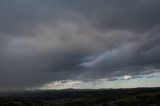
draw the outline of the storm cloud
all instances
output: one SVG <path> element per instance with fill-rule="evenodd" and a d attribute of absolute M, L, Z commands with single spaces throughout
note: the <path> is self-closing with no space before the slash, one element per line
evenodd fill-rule
<path fill-rule="evenodd" d="M 156 72 L 160 72 L 160 29 L 160 16 L 159 12 L 160 8 L 160 0 L 136 0 L 132 1 L 126 0 L 69 0 L 16 0 L 12 1 L 6 0 L 0 0 L 0 90 L 7 89 L 22 89 L 29 87 L 39 86 L 53 81 L 74 80 L 85 81 L 103 79 L 105 78 L 109 80 L 126 75 L 137 76 L 150 74 Z"/>

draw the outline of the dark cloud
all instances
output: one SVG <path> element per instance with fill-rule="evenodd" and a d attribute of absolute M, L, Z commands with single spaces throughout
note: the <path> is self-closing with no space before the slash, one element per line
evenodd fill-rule
<path fill-rule="evenodd" d="M 118 1 L 120 0 L 84 0 L 86 1 L 78 0 L 33 0 L 16 0 L 12 1 L 6 0 L 0 0 L 0 78 L 0 89 L 23 89 L 27 87 L 33 87 L 53 81 L 62 80 L 89 80 L 105 78 L 114 80 L 118 77 L 125 75 L 132 75 L 135 79 L 136 76 L 150 74 L 154 72 L 159 72 L 160 60 L 159 56 L 160 52 L 160 42 L 159 44 L 160 37 L 159 33 L 160 27 L 160 17 L 159 13 L 160 7 L 160 0 L 136 0 L 132 1 L 124 0 Z"/>
<path fill-rule="evenodd" d="M 157 29 L 155 30 L 157 31 L 153 30 L 154 34 L 150 31 L 140 35 L 143 37 L 131 42 L 129 42 L 121 47 L 108 51 L 105 52 L 96 57 L 93 60 L 87 61 L 81 64 L 82 66 L 86 67 L 88 75 L 98 78 L 100 74 L 101 77 L 120 76 L 127 74 L 139 75 L 140 74 L 148 74 L 158 71 L 155 69 L 159 69 L 160 62 L 159 55 L 160 51 L 159 46 L 157 39 L 159 39 L 159 29 Z"/>

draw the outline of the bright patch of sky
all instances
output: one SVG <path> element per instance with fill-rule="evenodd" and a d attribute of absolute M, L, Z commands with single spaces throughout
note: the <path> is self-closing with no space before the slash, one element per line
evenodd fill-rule
<path fill-rule="evenodd" d="M 39 87 L 27 88 L 27 90 L 37 90 L 37 89 L 41 90 L 45 90 L 60 89 L 66 89 L 70 88 L 77 89 L 100 89 L 107 88 L 105 89 L 112 88 L 127 88 L 144 87 L 159 87 L 160 85 L 160 73 L 155 73 L 151 74 L 138 77 L 135 78 L 129 75 L 125 75 L 121 77 L 117 77 L 116 79 L 118 80 L 111 81 L 106 78 L 107 79 L 102 79 L 91 81 L 87 81 L 85 82 L 77 80 L 68 80 L 56 81 L 49 83 L 43 85 Z"/>

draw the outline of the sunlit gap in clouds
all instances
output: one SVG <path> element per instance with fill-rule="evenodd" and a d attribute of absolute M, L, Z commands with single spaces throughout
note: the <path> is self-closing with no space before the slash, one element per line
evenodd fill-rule
<path fill-rule="evenodd" d="M 152 73 L 154 74 L 145 75 L 137 77 L 137 75 L 135 78 L 129 75 L 125 75 L 121 77 L 117 77 L 113 79 L 101 79 L 89 81 L 73 80 L 68 80 L 54 81 L 50 83 L 48 83 L 38 87 L 26 88 L 26 90 L 52 90 L 57 89 L 55 90 L 62 89 L 101 89 L 118 88 L 126 88 L 128 86 L 129 88 L 133 88 L 138 87 L 142 84 L 144 85 L 141 87 L 147 87 L 149 83 L 150 87 L 152 87 L 156 86 L 156 87 L 160 86 L 160 83 L 157 83 L 158 80 L 159 82 L 160 77 L 160 73 Z M 149 78 L 153 77 L 152 78 L 152 79 Z"/>

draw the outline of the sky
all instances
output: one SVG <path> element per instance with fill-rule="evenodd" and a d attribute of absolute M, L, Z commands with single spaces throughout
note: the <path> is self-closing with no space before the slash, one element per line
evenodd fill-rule
<path fill-rule="evenodd" d="M 123 88 L 146 87 L 160 87 L 160 13 L 159 15 L 160 7 L 160 0 L 0 0 L 0 91 L 9 90 L 31 90 L 40 89 L 44 90 L 49 89 L 63 89 L 67 88 L 86 89 L 111 88 Z"/>

